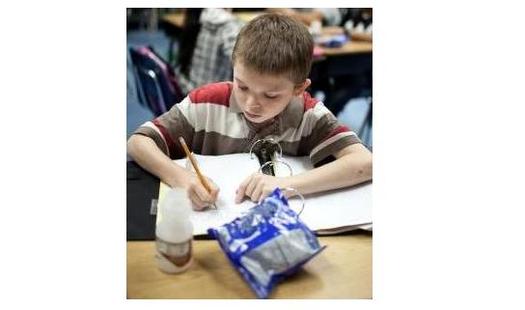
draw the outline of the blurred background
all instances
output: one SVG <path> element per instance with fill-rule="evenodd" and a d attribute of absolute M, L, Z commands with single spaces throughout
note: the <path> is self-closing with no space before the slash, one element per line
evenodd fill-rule
<path fill-rule="evenodd" d="M 314 58 L 310 78 L 313 84 L 308 91 L 323 102 L 337 117 L 339 121 L 353 129 L 359 136 L 367 147 L 372 148 L 372 8 L 228 8 L 127 8 L 127 137 L 143 123 L 166 111 L 183 98 L 190 89 L 212 82 L 231 80 L 232 74 L 230 58 L 236 35 L 244 24 L 258 15 L 267 12 L 277 12 L 291 16 L 303 22 L 309 29 L 315 41 Z"/>

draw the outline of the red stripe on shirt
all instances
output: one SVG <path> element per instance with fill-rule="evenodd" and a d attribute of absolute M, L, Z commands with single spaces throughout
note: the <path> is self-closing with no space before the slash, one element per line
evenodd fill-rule
<path fill-rule="evenodd" d="M 169 154 L 174 154 L 174 148 L 175 144 L 167 130 L 159 121 L 158 119 L 154 119 L 152 122 L 159 130 L 163 136 L 166 142 L 168 149 Z"/>
<path fill-rule="evenodd" d="M 232 84 L 229 82 L 219 82 L 205 85 L 194 90 L 189 93 L 189 96 L 192 103 L 209 103 L 227 106 L 229 106 L 229 102 L 232 89 Z"/>
<path fill-rule="evenodd" d="M 337 127 L 327 136 L 328 137 L 326 139 L 330 138 L 340 133 L 345 132 L 349 132 L 350 130 L 347 126 L 341 125 Z"/>
<path fill-rule="evenodd" d="M 310 94 L 308 92 L 304 92 L 303 94 L 304 106 L 304 110 L 305 112 L 310 109 L 311 109 L 320 101 L 315 98 L 312 98 Z"/>

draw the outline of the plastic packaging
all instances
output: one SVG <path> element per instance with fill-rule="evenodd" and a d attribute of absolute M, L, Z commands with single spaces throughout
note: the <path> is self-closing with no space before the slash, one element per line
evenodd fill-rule
<path fill-rule="evenodd" d="M 276 188 L 272 193 L 245 215 L 217 228 L 208 229 L 208 233 L 217 240 L 230 261 L 243 277 L 259 298 L 266 298 L 277 283 L 281 280 L 297 271 L 300 267 L 326 247 L 321 247 L 315 235 L 300 219 L 295 212 L 288 206 L 288 202 L 280 189 Z"/>
<path fill-rule="evenodd" d="M 315 42 L 317 43 L 324 47 L 335 48 L 337 48 L 343 46 L 349 39 L 346 35 L 342 34 L 338 34 L 340 35 L 334 35 L 320 38 Z"/>
<path fill-rule="evenodd" d="M 170 189 L 166 194 L 160 206 L 157 214 L 156 231 L 156 257 L 159 269 L 167 273 L 179 273 L 188 269 L 192 261 L 192 252 L 193 226 L 190 220 L 191 202 L 187 196 L 186 191 L 178 189 Z"/>

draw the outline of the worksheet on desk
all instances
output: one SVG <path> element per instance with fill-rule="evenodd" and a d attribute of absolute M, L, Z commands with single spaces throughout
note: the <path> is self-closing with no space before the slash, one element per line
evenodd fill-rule
<path fill-rule="evenodd" d="M 251 174 L 258 171 L 260 167 L 256 156 L 252 158 L 246 153 L 215 156 L 201 155 L 194 155 L 202 173 L 214 181 L 220 189 L 218 200 L 216 203 L 217 209 L 207 208 L 202 211 L 192 211 L 191 218 L 194 228 L 194 235 L 202 235 L 207 234 L 207 229 L 211 227 L 217 227 L 229 222 L 247 212 L 255 203 L 246 199 L 240 204 L 235 203 L 236 190 L 243 180 Z M 303 221 L 313 230 L 349 227 L 372 223 L 371 205 L 372 185 L 368 184 L 350 188 L 309 195 L 305 195 L 305 207 L 300 216 Z M 282 159 L 290 166 L 293 174 L 297 174 L 313 168 L 308 157 L 292 157 L 286 156 Z M 291 208 L 298 211 L 302 208 L 299 198 L 290 198 L 289 202 Z M 159 193 L 159 209 L 164 195 L 169 188 L 166 184 L 161 183 Z M 186 159 L 174 160 L 179 165 L 187 167 Z M 288 169 L 281 166 L 276 173 L 285 174 Z"/>
<path fill-rule="evenodd" d="M 258 171 L 259 167 L 258 161 L 256 157 L 250 158 L 250 155 L 246 153 L 236 154 L 216 156 L 212 156 L 193 154 L 196 160 L 202 173 L 213 181 L 220 188 L 218 199 L 216 203 L 217 208 L 209 207 L 201 211 L 192 211 L 190 218 L 191 218 L 194 228 L 194 235 L 200 235 L 207 234 L 207 229 L 213 227 L 217 227 L 229 222 L 242 215 L 255 205 L 253 202 L 246 200 L 239 204 L 235 203 L 236 190 L 243 180 L 251 174 Z M 165 192 L 169 189 L 168 185 L 161 183 L 159 194 L 159 207 Z M 174 162 L 184 167 L 188 167 L 186 159 L 174 160 Z"/>

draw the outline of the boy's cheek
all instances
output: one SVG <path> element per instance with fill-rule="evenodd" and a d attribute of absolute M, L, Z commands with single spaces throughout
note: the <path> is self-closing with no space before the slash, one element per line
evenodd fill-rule
<path fill-rule="evenodd" d="M 237 104 L 242 111 L 245 111 L 245 100 L 244 96 L 240 96 L 236 97 L 236 100 Z"/>

